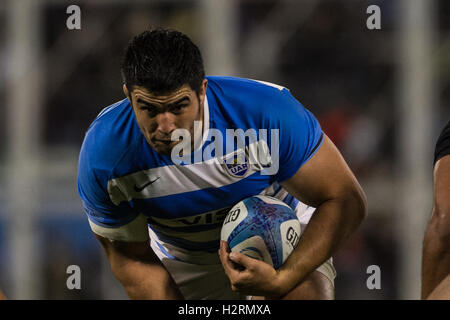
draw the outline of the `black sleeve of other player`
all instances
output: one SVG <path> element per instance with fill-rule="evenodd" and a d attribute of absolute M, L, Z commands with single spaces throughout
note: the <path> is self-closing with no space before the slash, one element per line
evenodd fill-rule
<path fill-rule="evenodd" d="M 449 122 L 445 127 L 441 133 L 438 139 L 435 150 L 434 163 L 435 164 L 441 158 L 445 156 L 450 154 L 450 120 Z"/>

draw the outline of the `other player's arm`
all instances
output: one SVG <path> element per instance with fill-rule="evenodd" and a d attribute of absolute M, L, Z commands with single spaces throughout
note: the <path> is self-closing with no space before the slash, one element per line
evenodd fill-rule
<path fill-rule="evenodd" d="M 6 300 L 6 298 L 0 290 L 0 300 Z"/>
<path fill-rule="evenodd" d="M 426 230 L 423 247 L 422 268 L 422 299 L 427 298 L 443 279 L 450 274 L 450 176 L 450 156 L 445 156 L 436 162 L 434 169 L 434 196 L 432 214 Z M 450 291 L 450 285 L 447 285 L 447 290 Z"/>
<path fill-rule="evenodd" d="M 182 295 L 174 281 L 159 259 L 149 245 L 149 241 L 137 242 L 114 241 L 98 235 L 96 235 L 102 246 L 108 258 L 113 273 L 123 286 L 131 299 L 183 299 Z"/>
<path fill-rule="evenodd" d="M 441 281 L 438 285 L 431 293 L 427 298 L 427 300 L 450 300 L 450 272 L 445 279 Z"/>

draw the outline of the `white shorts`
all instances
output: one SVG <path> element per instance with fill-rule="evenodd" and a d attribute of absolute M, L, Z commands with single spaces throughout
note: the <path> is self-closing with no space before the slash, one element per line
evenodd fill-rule
<path fill-rule="evenodd" d="M 232 291 L 230 283 L 217 254 L 209 254 L 209 261 L 214 260 L 218 263 L 206 264 L 194 264 L 168 258 L 161 250 L 157 244 L 152 239 L 151 246 L 177 284 L 183 295 L 186 299 L 191 300 L 209 299 L 214 300 L 248 299 L 248 296 Z M 334 280 L 336 272 L 331 258 L 316 269 L 318 271 L 324 275 L 334 284 Z M 299 218 L 303 230 L 315 209 L 303 207 L 304 208 L 297 208 L 296 212 Z M 151 238 L 155 235 L 150 232 Z M 211 255 L 217 255 L 212 259 Z"/>

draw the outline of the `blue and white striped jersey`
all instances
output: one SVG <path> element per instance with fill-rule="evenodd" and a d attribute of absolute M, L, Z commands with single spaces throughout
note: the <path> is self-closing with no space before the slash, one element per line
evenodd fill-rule
<path fill-rule="evenodd" d="M 209 263 L 195 258 L 210 253 L 217 253 L 222 223 L 228 210 L 240 200 L 258 194 L 273 195 L 295 208 L 299 202 L 280 187 L 279 183 L 293 176 L 304 163 L 310 159 L 322 143 L 323 134 L 316 118 L 295 99 L 286 88 L 258 81 L 229 77 L 208 77 L 207 95 L 204 106 L 203 141 L 196 151 L 212 156 L 187 163 L 174 163 L 170 157 L 156 153 L 146 141 L 140 130 L 128 98 L 120 101 L 104 109 L 93 122 L 87 132 L 80 152 L 78 174 L 78 190 L 92 229 L 95 233 L 115 240 L 136 241 L 147 240 L 149 232 L 152 239 L 168 257 L 185 261 L 195 260 L 199 263 Z M 264 142 L 262 157 L 279 160 L 278 170 L 270 174 L 264 173 L 265 166 L 257 161 L 249 161 L 251 146 L 240 151 L 237 145 L 225 146 L 228 139 L 223 139 L 223 153 L 211 152 L 211 132 L 222 133 L 225 138 L 227 129 L 241 129 L 245 132 L 252 128 L 257 134 L 257 141 L 248 144 Z M 219 160 L 243 153 L 245 164 L 224 163 Z M 279 130 L 276 139 L 270 135 L 271 130 Z M 260 129 L 268 129 L 268 138 L 262 135 Z"/>

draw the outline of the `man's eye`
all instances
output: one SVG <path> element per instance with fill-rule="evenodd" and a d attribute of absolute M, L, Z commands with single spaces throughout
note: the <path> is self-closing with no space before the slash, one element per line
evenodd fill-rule
<path fill-rule="evenodd" d="M 171 109 L 171 111 L 176 111 L 174 112 L 180 111 L 184 108 L 188 106 L 185 104 L 181 104 L 179 105 L 173 106 Z"/>
<path fill-rule="evenodd" d="M 139 108 L 143 111 L 146 111 L 149 115 L 153 117 L 154 116 L 156 115 L 156 108 L 146 106 L 143 106 Z"/>

